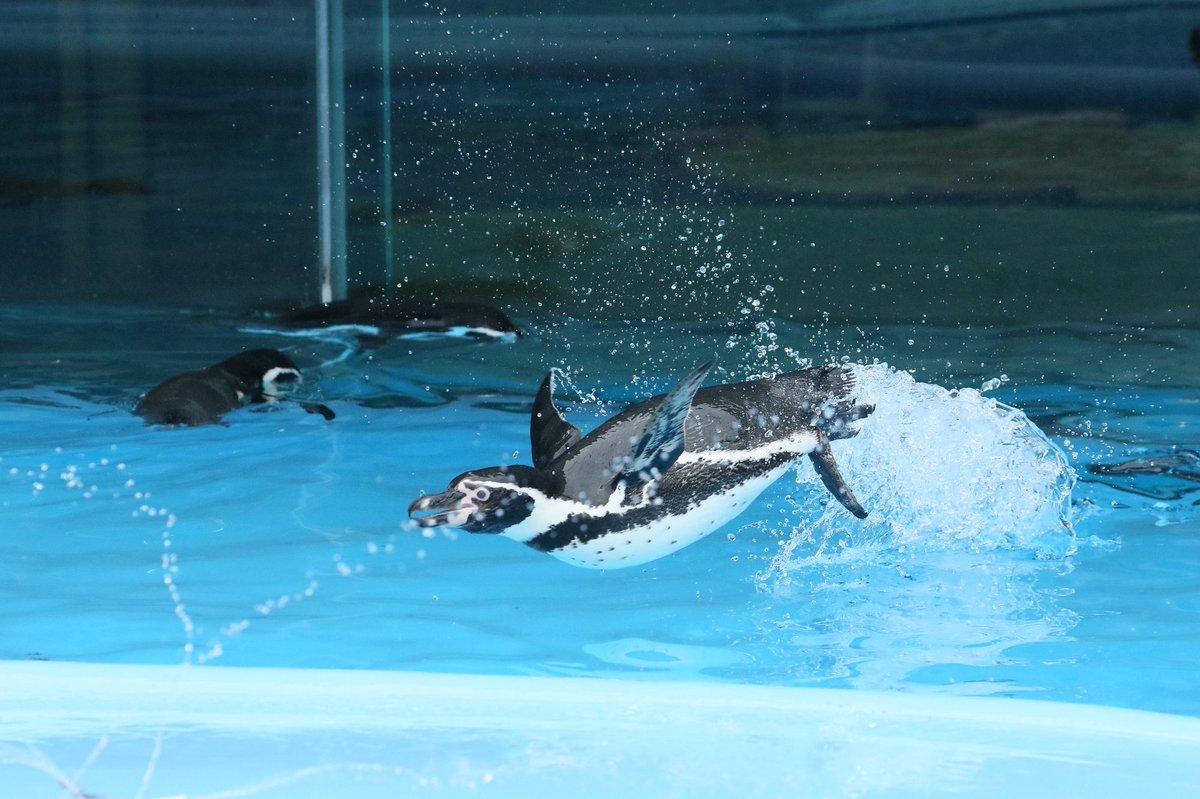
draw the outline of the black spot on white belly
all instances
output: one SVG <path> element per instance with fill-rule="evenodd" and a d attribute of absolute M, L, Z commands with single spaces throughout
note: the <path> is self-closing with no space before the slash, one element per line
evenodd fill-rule
<path fill-rule="evenodd" d="M 659 488 L 656 501 L 599 514 L 574 514 L 526 542 L 531 548 L 551 553 L 623 535 L 624 545 L 640 551 L 643 543 L 653 548 L 656 538 L 643 535 L 653 529 L 661 548 L 667 535 L 671 535 L 670 546 L 677 548 L 680 540 L 674 529 L 681 525 L 686 527 L 689 541 L 699 540 L 718 526 L 725 519 L 686 519 L 690 513 L 703 513 L 701 504 L 717 496 L 728 496 L 728 508 L 739 514 L 749 503 L 749 498 L 738 497 L 738 489 L 771 473 L 792 462 L 792 453 L 778 452 L 758 461 L 745 460 L 713 464 L 691 463 L 679 468 L 673 468 Z M 588 551 L 598 556 L 604 552 L 602 547 Z M 629 553 L 621 559 L 635 556 Z"/>

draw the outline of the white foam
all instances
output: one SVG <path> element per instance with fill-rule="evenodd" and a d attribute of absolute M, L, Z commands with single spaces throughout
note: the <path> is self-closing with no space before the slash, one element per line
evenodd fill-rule
<path fill-rule="evenodd" d="M 877 406 L 855 438 L 834 442 L 834 453 L 846 481 L 871 516 L 859 523 L 815 485 L 797 493 L 796 527 L 770 569 L 776 576 L 789 572 L 798 556 L 805 560 L 827 552 L 832 541 L 842 553 L 858 548 L 904 550 L 969 550 L 1025 549 L 1042 559 L 1062 558 L 1074 551 L 1070 499 L 1076 476 L 1063 452 L 1020 411 L 972 389 L 953 390 L 916 381 L 911 375 L 882 365 L 855 366 L 857 401 Z M 797 470 L 799 483 L 816 483 L 818 477 L 809 469 Z"/>
<path fill-rule="evenodd" d="M 1067 633 L 1078 621 L 1077 614 L 1039 586 L 1039 574 L 1073 569 L 1070 495 L 1076 478 L 1064 455 L 1022 412 L 972 390 L 952 390 L 915 381 L 910 375 L 881 366 L 856 367 L 858 401 L 877 405 L 856 438 L 833 442 L 833 451 L 848 484 L 871 515 L 858 521 L 827 495 L 812 470 L 800 467 L 787 525 L 776 526 L 777 549 L 756 577 L 770 603 L 763 622 L 764 633 L 797 664 L 805 681 L 839 680 L 858 689 L 933 684 L 958 693 L 1010 693 L 1023 689 L 1006 682 L 964 678 L 1009 663 L 1015 647 L 1047 641 Z"/>

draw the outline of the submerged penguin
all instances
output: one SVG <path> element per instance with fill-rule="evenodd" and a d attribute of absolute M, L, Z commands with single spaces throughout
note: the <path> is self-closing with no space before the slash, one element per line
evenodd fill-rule
<path fill-rule="evenodd" d="M 548 373 L 536 398 L 531 420 L 533 467 L 518 465 L 472 470 L 453 479 L 446 492 L 417 499 L 409 508 L 409 516 L 421 527 L 458 527 L 472 533 L 500 534 L 578 566 L 601 569 L 635 566 L 663 557 L 708 535 L 738 515 L 798 459 L 807 454 L 830 493 L 857 518 L 868 515 L 840 475 L 829 442 L 858 434 L 851 424 L 872 414 L 874 406 L 855 403 L 853 373 L 839 366 L 811 368 L 766 379 L 701 389 L 712 362 L 694 369 L 667 394 L 630 407 L 583 438 L 578 428 L 565 421 L 553 403 L 554 372 Z"/>
<path fill-rule="evenodd" d="M 479 303 L 465 302 L 395 302 L 383 299 L 363 299 L 353 298 L 311 306 L 285 314 L 282 319 L 288 325 L 301 328 L 355 328 L 361 346 L 372 349 L 381 346 L 390 338 L 420 339 L 435 338 L 461 338 L 480 341 L 513 339 L 522 336 L 520 329 L 499 309 Z"/>
<path fill-rule="evenodd" d="M 133 412 L 151 424 L 197 426 L 217 423 L 227 413 L 244 405 L 278 401 L 287 398 L 301 380 L 300 370 L 287 355 L 272 349 L 257 349 L 240 353 L 210 367 L 177 375 L 154 387 L 141 398 Z M 309 413 L 319 413 L 327 419 L 335 418 L 332 409 L 318 403 L 298 402 Z"/>

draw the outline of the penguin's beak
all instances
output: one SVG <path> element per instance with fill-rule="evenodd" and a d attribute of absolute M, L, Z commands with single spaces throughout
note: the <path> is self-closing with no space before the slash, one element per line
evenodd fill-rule
<path fill-rule="evenodd" d="M 470 519 L 475 507 L 464 492 L 451 490 L 440 494 L 422 497 L 413 502 L 408 509 L 410 519 L 420 526 L 425 528 L 445 526 L 461 527 Z"/>

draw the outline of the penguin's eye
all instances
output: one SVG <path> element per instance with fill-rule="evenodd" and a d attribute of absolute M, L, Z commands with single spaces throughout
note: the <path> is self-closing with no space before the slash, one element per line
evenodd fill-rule
<path fill-rule="evenodd" d="M 487 501 L 490 496 L 490 492 L 485 488 L 478 488 L 472 493 L 475 499 L 481 502 Z"/>

